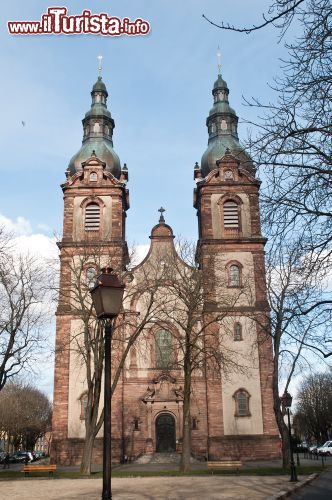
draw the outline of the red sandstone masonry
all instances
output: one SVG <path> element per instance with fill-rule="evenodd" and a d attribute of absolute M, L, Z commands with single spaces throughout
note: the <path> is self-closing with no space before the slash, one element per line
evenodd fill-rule
<path fill-rule="evenodd" d="M 266 303 L 263 248 L 265 243 L 260 234 L 258 197 L 259 181 L 244 178 L 234 183 L 226 183 L 215 178 L 211 184 L 207 183 L 197 194 L 201 202 L 199 222 L 201 226 L 202 234 L 201 246 L 202 258 L 208 262 L 210 255 L 229 253 L 230 257 L 233 251 L 252 252 L 254 261 L 257 302 L 261 306 Z M 209 459 L 232 458 L 258 458 L 265 459 L 279 456 L 279 443 L 273 411 L 271 380 L 271 343 L 269 339 L 264 343 L 259 344 L 260 378 L 262 393 L 263 422 L 264 434 L 255 436 L 224 436 L 223 425 L 222 389 L 219 375 L 213 369 L 207 370 L 207 381 L 204 376 L 195 378 L 192 399 L 191 415 L 198 418 L 198 429 L 192 432 L 192 450 L 194 455 L 205 457 L 209 447 Z M 64 187 L 65 201 L 63 250 L 61 254 L 61 286 L 64 290 L 70 282 L 70 275 L 65 257 L 83 252 L 83 247 L 96 244 L 96 240 L 73 242 L 73 203 L 75 196 L 112 196 L 113 201 L 112 214 L 112 230 L 111 241 L 97 241 L 104 246 L 106 252 L 113 251 L 119 261 L 125 259 L 125 211 L 128 207 L 127 197 L 128 193 L 105 177 L 95 187 L 91 188 L 83 175 L 79 174 Z M 135 457 L 146 451 L 148 435 L 147 416 L 147 405 L 141 400 L 151 380 L 145 377 L 139 377 L 139 368 L 133 363 L 133 377 L 120 379 L 112 401 L 112 423 L 113 427 L 112 458 L 114 462 L 119 461 L 123 453 L 130 457 Z M 76 464 L 80 462 L 83 446 L 83 439 L 67 439 L 68 414 L 69 352 L 64 355 L 57 354 L 56 364 L 53 429 L 54 435 L 52 458 L 60 463 Z M 211 209 L 211 194 L 235 193 L 243 192 L 249 196 L 252 234 L 249 238 L 238 237 L 218 240 L 213 239 Z M 68 336 L 70 331 L 70 321 L 74 319 L 64 293 L 59 305 L 57 323 L 57 345 L 62 343 Z M 163 410 L 173 412 L 177 420 L 177 439 L 181 439 L 180 411 L 175 402 L 168 401 L 163 404 L 154 402 L 152 435 L 155 448 L 155 418 L 158 412 Z M 102 455 L 102 439 L 98 438 L 95 443 L 94 454 L 94 463 L 101 463 Z M 169 238 L 166 225 L 163 230 L 153 235 L 159 238 Z M 140 418 L 139 431 L 134 431 L 133 418 Z M 227 166 L 238 165 L 232 159 L 228 158 Z M 177 383 L 183 384 L 183 379 L 177 374 Z M 151 378 L 156 375 L 156 370 L 150 369 Z M 234 309 L 234 314 L 241 314 L 241 310 Z"/>
<path fill-rule="evenodd" d="M 256 296 L 256 302 L 259 310 L 267 305 L 264 257 L 264 241 L 260 233 L 259 204 L 258 192 L 260 183 L 254 179 L 250 182 L 248 178 L 240 180 L 237 171 L 237 166 L 229 160 L 227 155 L 218 165 L 219 174 L 210 173 L 204 185 L 197 189 L 196 198 L 196 203 L 199 208 L 199 223 L 203 229 L 200 243 L 201 261 L 208 261 L 211 255 L 227 253 L 231 254 L 235 251 L 251 252 L 253 256 Z M 209 444 L 209 459 L 230 458 L 266 458 L 279 456 L 279 439 L 273 409 L 271 369 L 272 349 L 271 339 L 267 339 L 265 343 L 259 343 L 260 376 L 263 419 L 263 435 L 257 436 L 223 436 L 222 423 L 222 414 L 221 387 L 220 382 L 211 380 L 208 371 L 208 382 Z M 238 236 L 216 239 L 212 233 L 211 195 L 218 193 L 221 197 L 224 193 L 233 194 L 245 193 L 249 196 L 251 227 L 251 237 L 241 237 L 241 232 Z M 235 182 L 223 182 L 220 172 L 226 168 L 233 168 Z M 233 312 L 241 313 L 241 307 L 236 307 Z M 242 312 L 247 316 L 247 311 L 245 307 Z M 262 333 L 257 331 L 259 339 Z"/>
<path fill-rule="evenodd" d="M 62 186 L 64 193 L 64 212 L 62 248 L 60 258 L 60 292 L 56 326 L 56 348 L 54 394 L 54 408 L 52 424 L 53 438 L 51 455 L 52 461 L 69 464 L 78 463 L 82 452 L 82 440 L 68 439 L 69 360 L 70 356 L 69 345 L 70 340 L 71 322 L 75 318 L 71 310 L 70 299 L 71 273 L 69 263 L 74 255 L 84 254 L 89 246 L 101 245 L 101 252 L 107 254 L 113 251 L 115 264 L 122 270 L 126 256 L 126 250 L 124 238 L 125 224 L 125 211 L 128 207 L 128 191 L 119 184 L 115 184 L 111 175 L 105 172 L 100 175 L 100 180 L 97 185 L 88 183 L 86 179 L 89 164 L 88 160 L 83 171 L 67 178 L 67 182 Z M 99 231 L 93 239 L 89 234 L 89 239 L 84 241 L 74 241 L 73 237 L 74 219 L 74 200 L 76 196 L 94 197 L 103 196 L 111 196 L 113 201 L 112 210 L 112 240 L 107 242 L 100 241 Z M 104 171 L 98 160 L 92 158 L 91 163 L 94 171 Z M 96 456 L 101 458 L 101 450 L 100 441 L 96 440 Z M 118 406 L 115 398 L 115 408 Z M 120 459 L 117 454 L 115 459 Z"/>

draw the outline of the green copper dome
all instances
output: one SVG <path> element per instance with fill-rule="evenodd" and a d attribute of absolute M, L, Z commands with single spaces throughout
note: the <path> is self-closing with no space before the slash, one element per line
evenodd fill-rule
<path fill-rule="evenodd" d="M 226 81 L 222 78 L 221 74 L 219 74 L 217 79 L 214 84 L 213 89 L 227 89 L 225 90 L 229 91 L 227 85 Z"/>
<path fill-rule="evenodd" d="M 105 141 L 96 139 L 97 140 L 90 140 L 83 143 L 80 149 L 71 159 L 68 166 L 68 171 L 69 169 L 71 175 L 73 175 L 77 172 L 82 170 L 82 163 L 92 156 L 93 151 L 95 151 L 96 156 L 104 162 L 106 163 L 106 170 L 112 173 L 116 178 L 120 178 L 121 169 L 120 160 L 118 156 L 113 149 L 111 145 L 108 145 Z"/>
<path fill-rule="evenodd" d="M 216 162 L 224 156 L 227 149 L 235 157 L 236 157 L 244 168 L 252 169 L 252 161 L 250 157 L 240 145 L 237 130 L 238 118 L 234 109 L 230 107 L 228 99 L 229 91 L 227 84 L 220 74 L 214 84 L 212 92 L 214 103 L 209 113 L 206 123 L 209 135 L 208 146 L 201 159 L 201 166 L 202 176 L 205 177 L 211 171 L 216 168 Z"/>
<path fill-rule="evenodd" d="M 120 178 L 121 170 L 120 160 L 113 148 L 113 131 L 115 124 L 110 112 L 107 108 L 107 101 L 108 93 L 105 85 L 100 75 L 97 81 L 93 86 L 91 93 L 92 99 L 91 109 L 86 114 L 82 121 L 84 133 L 83 138 L 82 145 L 80 149 L 71 159 L 68 166 L 69 174 L 73 175 L 82 169 L 82 163 L 91 157 L 93 150 L 99 159 L 106 163 L 106 170 L 112 173 L 116 178 Z"/>
<path fill-rule="evenodd" d="M 107 98 L 108 94 L 105 83 L 102 81 L 102 77 L 100 76 L 99 76 L 97 81 L 93 86 L 91 94 L 96 91 L 101 91 L 105 93 Z"/>

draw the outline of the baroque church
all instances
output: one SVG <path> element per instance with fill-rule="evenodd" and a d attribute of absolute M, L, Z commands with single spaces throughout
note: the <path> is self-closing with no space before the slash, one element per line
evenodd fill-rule
<path fill-rule="evenodd" d="M 240 356 L 247 369 L 226 375 L 202 369 L 193 376 L 191 399 L 191 435 L 193 456 L 201 460 L 274 458 L 279 456 L 279 436 L 273 412 L 272 381 L 272 342 L 254 315 L 266 318 L 268 311 L 265 277 L 264 248 L 266 241 L 261 233 L 259 207 L 259 181 L 255 176 L 255 168 L 250 156 L 240 147 L 237 130 L 238 117 L 229 104 L 227 84 L 219 73 L 212 90 L 213 104 L 206 121 L 208 132 L 208 146 L 199 164 L 194 166 L 194 205 L 198 218 L 197 257 L 203 273 L 205 261 L 212 257 L 219 264 L 213 279 L 220 280 L 221 293 L 236 293 L 250 281 L 250 296 L 244 293 L 227 313 L 227 346 Z M 64 464 L 79 464 L 82 454 L 85 431 L 86 375 L 84 365 L 78 361 L 73 344 L 80 322 L 69 294 L 61 292 L 70 289 L 73 270 L 69 260 L 93 253 L 96 245 L 112 258 L 112 267 L 125 271 L 128 265 L 128 253 L 126 241 L 126 212 L 129 208 L 128 169 L 120 160 L 113 148 L 114 121 L 107 107 L 108 92 L 100 75 L 91 92 L 92 103 L 83 120 L 83 139 L 81 148 L 70 160 L 62 187 L 64 198 L 63 236 L 60 243 L 60 296 L 57 311 L 52 460 Z M 183 409 L 183 373 L 181 369 L 165 371 L 165 358 L 172 356 L 171 332 L 177 329 L 170 321 L 169 327 L 149 327 L 149 339 L 144 352 L 135 345 L 129 351 L 112 399 L 112 459 L 115 463 L 126 457 L 131 460 L 155 452 L 181 453 Z M 130 282 L 138 281 L 151 262 L 158 262 L 161 253 L 176 254 L 172 228 L 166 224 L 162 208 L 159 223 L 152 228 L 150 249 L 146 258 L 130 271 Z M 96 464 L 102 460 L 102 427 L 95 440 L 93 460 Z M 139 315 L 143 305 L 138 302 L 124 300 L 125 314 Z M 217 314 L 221 307 L 217 292 L 214 300 L 206 299 L 210 314 Z M 88 262 L 83 269 L 88 280 L 95 277 L 95 265 Z M 100 408 L 104 405 L 101 395 Z"/>

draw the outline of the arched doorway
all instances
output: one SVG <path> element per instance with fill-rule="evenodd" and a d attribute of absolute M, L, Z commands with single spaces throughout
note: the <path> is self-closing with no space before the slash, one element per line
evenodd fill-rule
<path fill-rule="evenodd" d="M 162 413 L 157 417 L 156 422 L 156 451 L 162 453 L 176 452 L 176 442 L 175 419 L 171 414 L 167 413 Z"/>

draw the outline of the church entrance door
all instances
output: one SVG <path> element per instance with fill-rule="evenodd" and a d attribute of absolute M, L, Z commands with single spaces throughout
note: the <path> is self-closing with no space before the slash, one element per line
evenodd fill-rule
<path fill-rule="evenodd" d="M 176 439 L 175 424 L 175 420 L 173 416 L 167 413 L 161 413 L 156 420 L 156 451 L 162 453 L 168 453 L 176 451 Z"/>

